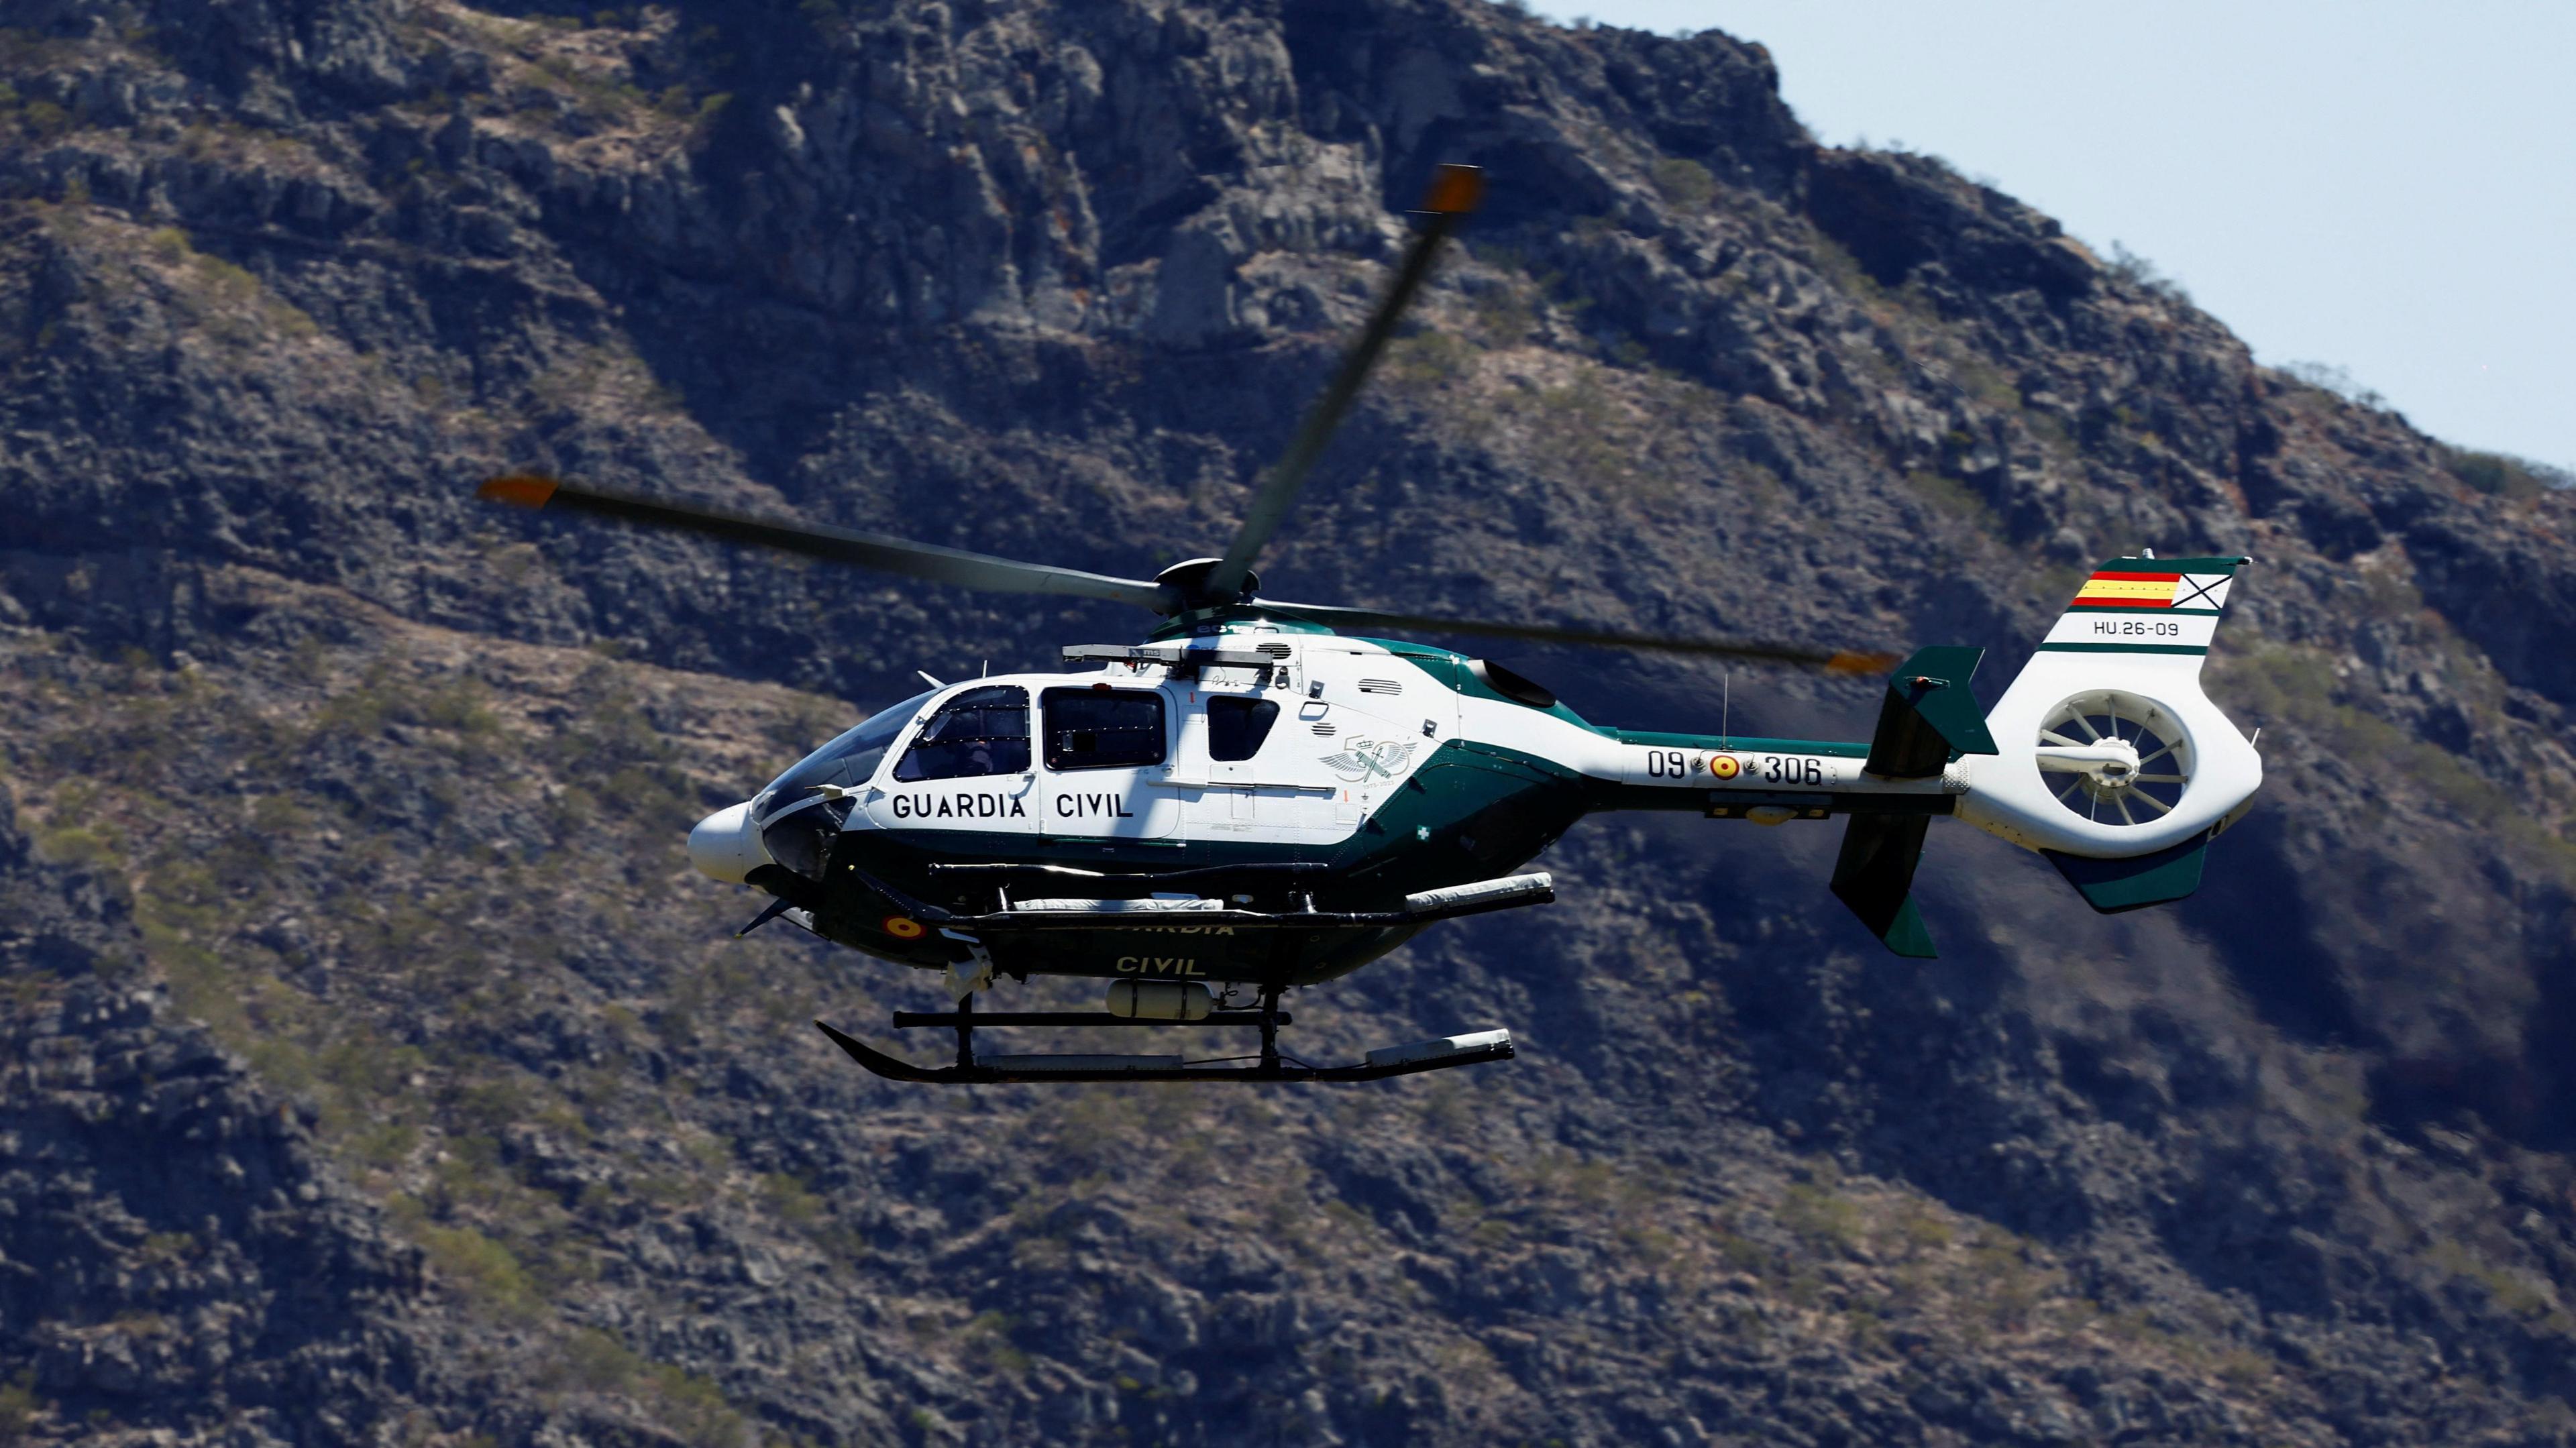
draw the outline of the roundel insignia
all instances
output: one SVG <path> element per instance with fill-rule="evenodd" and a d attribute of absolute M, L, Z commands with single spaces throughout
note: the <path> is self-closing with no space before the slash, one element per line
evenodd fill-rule
<path fill-rule="evenodd" d="M 1718 779 L 1733 779 L 1740 773 L 1741 765 L 1733 756 L 1721 754 L 1711 758 L 1709 762 L 1709 770 Z"/>
<path fill-rule="evenodd" d="M 880 925 L 884 932 L 898 939 L 907 940 L 917 939 L 926 934 L 926 926 L 906 916 L 896 915 L 887 917 Z"/>

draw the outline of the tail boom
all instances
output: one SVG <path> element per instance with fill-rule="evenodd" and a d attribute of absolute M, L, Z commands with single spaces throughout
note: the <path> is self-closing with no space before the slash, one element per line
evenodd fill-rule
<path fill-rule="evenodd" d="M 2114 913 L 2181 898 L 2197 888 L 2207 842 L 2243 814 L 2263 779 L 2260 755 L 2201 689 L 2200 674 L 2243 558 L 2139 558 L 2111 559 L 2092 572 L 1992 710 L 1979 717 L 1968 685 L 1982 651 L 1958 646 L 1920 649 L 1892 674 L 1872 740 L 1852 743 L 1600 730 L 1577 746 L 1599 809 L 1686 809 L 1762 823 L 1848 817 L 1830 888 L 1894 954 L 1925 959 L 1935 953 L 1911 890 L 1931 816 L 1953 813 L 1987 832 L 2046 855 L 2097 912 Z"/>

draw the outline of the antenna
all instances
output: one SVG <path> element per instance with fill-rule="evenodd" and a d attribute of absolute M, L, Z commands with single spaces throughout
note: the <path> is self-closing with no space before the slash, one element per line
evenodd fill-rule
<path fill-rule="evenodd" d="M 1731 671 L 1722 671 L 1721 749 L 1731 748 L 1728 742 L 1731 720 Z"/>

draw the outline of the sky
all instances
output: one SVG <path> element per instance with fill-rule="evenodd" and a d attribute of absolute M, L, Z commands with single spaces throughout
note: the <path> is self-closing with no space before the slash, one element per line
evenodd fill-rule
<path fill-rule="evenodd" d="M 1779 68 L 1784 98 L 1821 141 L 1926 151 L 2048 213 L 2105 257 L 2116 241 L 2176 281 L 2272 365 L 2306 361 L 2338 368 L 2440 439 L 2576 470 L 2576 4 L 2565 0 L 2400 5 L 2382 0 L 2160 0 L 2122 4 L 1996 0 L 1947 5 L 1866 0 L 1534 0 L 1539 14 L 1672 33 L 1714 28 L 1767 46 Z"/>

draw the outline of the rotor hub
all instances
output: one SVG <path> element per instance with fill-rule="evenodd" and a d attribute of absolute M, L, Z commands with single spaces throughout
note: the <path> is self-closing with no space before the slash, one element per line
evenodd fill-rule
<path fill-rule="evenodd" d="M 1258 574 L 1246 571 L 1240 588 L 1230 593 L 1220 593 L 1208 587 L 1210 575 L 1223 560 L 1216 557 L 1202 557 L 1183 561 L 1166 568 L 1156 575 L 1155 582 L 1167 590 L 1174 599 L 1173 605 L 1160 611 L 1168 615 L 1247 603 L 1257 595 L 1259 582 Z"/>
<path fill-rule="evenodd" d="M 2055 757 L 2059 766 L 2079 775 L 2088 791 L 2101 797 L 2133 787 L 2138 780 L 2140 754 L 2135 744 L 2125 739 L 2105 739 L 2080 750 L 2056 750 Z"/>

